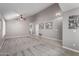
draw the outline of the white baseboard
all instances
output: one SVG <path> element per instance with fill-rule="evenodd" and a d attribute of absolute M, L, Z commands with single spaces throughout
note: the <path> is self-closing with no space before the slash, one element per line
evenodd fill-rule
<path fill-rule="evenodd" d="M 79 53 L 79 51 L 68 47 L 64 46 L 61 46 L 64 48 L 75 52 Z"/>
<path fill-rule="evenodd" d="M 63 41 L 55 38 L 54 38 L 43 36 L 41 37 L 53 40 L 61 41 Z"/>
<path fill-rule="evenodd" d="M 5 37 L 6 39 L 17 38 L 22 37 L 26 37 L 30 35 L 25 35 L 23 36 L 17 36 Z"/>

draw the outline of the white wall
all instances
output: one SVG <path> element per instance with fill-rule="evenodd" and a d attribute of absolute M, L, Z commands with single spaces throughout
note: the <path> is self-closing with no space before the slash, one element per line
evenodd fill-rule
<path fill-rule="evenodd" d="M 38 24 L 44 23 L 53 22 L 53 29 L 48 29 L 50 30 L 46 29 L 40 30 L 38 31 L 43 35 L 41 36 L 49 38 L 54 39 L 52 38 L 60 39 L 61 41 L 62 37 L 62 17 L 56 16 L 56 13 L 61 13 L 61 10 L 58 4 L 55 4 L 51 6 L 44 10 L 40 12 L 34 16 L 31 17 L 35 17 L 35 20 L 33 20 L 33 23 Z"/>
<path fill-rule="evenodd" d="M 64 18 L 63 21 L 63 46 L 64 46 L 71 49 L 79 50 L 79 27 L 76 31 L 75 33 L 72 29 L 68 29 L 68 22 L 69 18 L 68 17 L 72 15 L 79 15 L 79 8 L 75 8 L 77 9 L 73 9 L 64 13 L 63 18 Z"/>
<path fill-rule="evenodd" d="M 21 20 L 23 21 L 19 20 L 14 20 L 6 21 L 6 38 L 13 38 L 18 37 L 27 36 L 28 34 L 28 26 L 29 22 L 28 19 L 26 20 Z"/>

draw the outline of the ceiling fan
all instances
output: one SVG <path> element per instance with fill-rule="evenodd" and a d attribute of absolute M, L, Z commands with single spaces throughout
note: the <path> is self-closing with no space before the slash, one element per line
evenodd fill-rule
<path fill-rule="evenodd" d="M 26 20 L 26 19 L 22 14 L 19 16 L 20 20 Z"/>

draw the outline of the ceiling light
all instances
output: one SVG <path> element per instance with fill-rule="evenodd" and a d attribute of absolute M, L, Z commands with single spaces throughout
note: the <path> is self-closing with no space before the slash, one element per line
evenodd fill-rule
<path fill-rule="evenodd" d="M 57 15 L 55 16 L 60 16 L 62 14 L 59 12 L 55 14 Z"/>

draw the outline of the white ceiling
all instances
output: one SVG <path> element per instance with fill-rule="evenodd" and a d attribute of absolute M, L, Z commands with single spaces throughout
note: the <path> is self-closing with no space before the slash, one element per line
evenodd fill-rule
<path fill-rule="evenodd" d="M 9 18 L 10 16 L 13 17 L 10 15 L 15 14 L 22 14 L 26 16 L 26 17 L 29 16 L 33 15 L 39 12 L 53 4 L 54 3 L 4 3 L 0 4 L 0 11 L 2 15 L 3 13 L 4 17 L 7 17 L 7 14 Z"/>
<path fill-rule="evenodd" d="M 79 3 L 59 3 L 59 5 L 62 11 L 64 12 L 68 11 L 72 9 L 78 8 L 79 7 Z"/>

